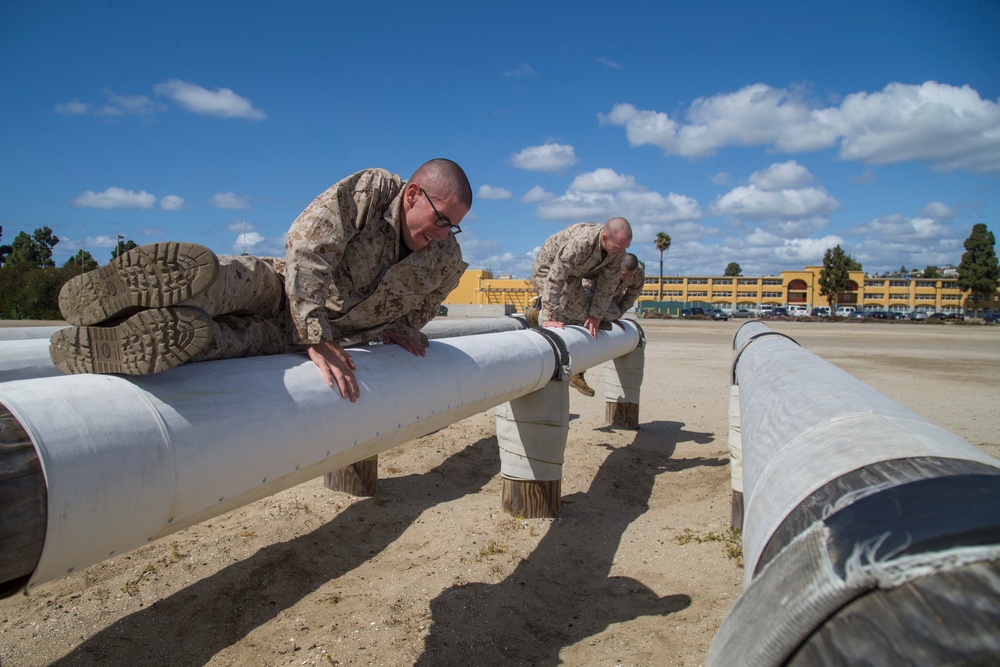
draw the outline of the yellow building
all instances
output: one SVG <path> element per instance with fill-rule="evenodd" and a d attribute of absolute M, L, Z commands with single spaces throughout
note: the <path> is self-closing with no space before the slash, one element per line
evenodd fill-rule
<path fill-rule="evenodd" d="M 665 276 L 662 281 L 662 300 L 670 310 L 688 306 L 716 307 L 728 310 L 743 308 L 754 310 L 760 305 L 782 306 L 803 305 L 809 308 L 828 305 L 827 298 L 820 295 L 819 278 L 822 266 L 808 266 L 802 270 L 784 271 L 778 276 L 749 277 L 693 276 Z M 948 313 L 972 311 L 976 305 L 968 300 L 968 295 L 958 288 L 956 278 L 884 278 L 868 277 L 861 271 L 850 272 L 849 288 L 834 301 L 839 305 L 850 305 L 860 310 L 881 310 L 903 312 L 919 311 Z M 496 280 L 488 270 L 468 270 L 444 304 L 504 305 L 513 307 L 514 312 L 523 312 L 527 304 L 537 293 L 531 280 L 505 278 Z M 659 297 L 659 276 L 647 276 L 638 302 L 656 302 Z M 983 309 L 1000 310 L 1000 291 L 978 306 Z"/>

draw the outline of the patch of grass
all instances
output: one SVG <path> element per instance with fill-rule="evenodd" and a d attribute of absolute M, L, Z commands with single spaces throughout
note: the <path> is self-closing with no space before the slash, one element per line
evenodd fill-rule
<path fill-rule="evenodd" d="M 157 569 L 152 563 L 148 563 L 146 566 L 136 579 L 126 582 L 122 587 L 122 591 L 132 597 L 138 594 L 140 589 L 140 583 L 145 580 L 157 574 Z"/>
<path fill-rule="evenodd" d="M 722 544 L 729 559 L 736 561 L 739 567 L 743 568 L 742 535 L 741 531 L 732 527 L 721 533 L 710 532 L 702 535 L 696 534 L 689 528 L 685 528 L 681 534 L 676 537 L 677 543 L 682 546 L 694 542 L 698 543 L 717 542 Z"/>

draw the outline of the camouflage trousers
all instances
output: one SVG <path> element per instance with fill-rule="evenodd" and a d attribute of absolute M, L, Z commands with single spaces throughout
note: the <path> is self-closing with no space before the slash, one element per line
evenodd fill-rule
<path fill-rule="evenodd" d="M 561 313 L 559 320 L 566 324 L 582 324 L 589 316 L 593 294 L 590 284 L 586 285 L 578 279 L 566 283 L 563 287 L 559 304 L 551 304 L 542 299 L 540 318 L 541 322 L 553 320 L 552 309 L 554 305 L 557 312 Z M 544 294 L 543 286 L 536 283 L 539 292 Z"/>
<path fill-rule="evenodd" d="M 301 347 L 292 343 L 292 324 L 285 298 L 284 277 L 284 260 L 246 256 L 219 256 L 220 268 L 216 279 L 207 291 L 181 304 L 203 309 L 213 320 L 212 340 L 207 349 L 189 360 L 195 362 L 278 354 L 300 351 Z"/>

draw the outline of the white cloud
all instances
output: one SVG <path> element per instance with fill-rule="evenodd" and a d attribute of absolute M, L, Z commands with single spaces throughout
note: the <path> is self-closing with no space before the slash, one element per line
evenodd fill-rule
<path fill-rule="evenodd" d="M 781 163 L 776 163 L 763 170 L 755 172 L 749 178 L 749 183 L 762 190 L 770 191 L 791 188 L 802 188 L 813 181 L 813 175 L 804 167 L 794 160 Z"/>
<path fill-rule="evenodd" d="M 484 199 L 497 199 L 501 200 L 510 199 L 514 196 L 510 191 L 504 188 L 484 184 L 479 187 L 476 197 Z"/>
<path fill-rule="evenodd" d="M 160 209 L 172 211 L 181 209 L 184 203 L 184 199 L 177 195 L 168 195 L 160 199 Z"/>
<path fill-rule="evenodd" d="M 553 198 L 555 195 L 547 191 L 540 186 L 534 186 L 521 197 L 521 201 L 525 203 L 534 203 L 547 200 Z"/>
<path fill-rule="evenodd" d="M 55 112 L 61 115 L 70 116 L 87 114 L 91 106 L 76 99 L 74 99 L 67 103 L 59 104 L 54 107 Z"/>
<path fill-rule="evenodd" d="M 237 232 L 252 231 L 256 228 L 252 223 L 239 220 L 228 224 L 226 227 L 226 230 L 232 232 Z"/>
<path fill-rule="evenodd" d="M 722 186 L 728 185 L 730 182 L 730 174 L 727 172 L 719 172 L 715 174 L 710 176 L 709 175 L 709 180 L 712 184 Z"/>
<path fill-rule="evenodd" d="M 945 204 L 937 201 L 932 201 L 923 207 L 920 212 L 922 216 L 940 219 L 951 219 L 955 217 L 956 212 Z"/>
<path fill-rule="evenodd" d="M 754 185 L 737 187 L 716 199 L 711 209 L 714 214 L 744 218 L 754 220 L 788 220 L 827 215 L 841 205 L 821 188 L 809 188 L 770 190 L 764 190 Z"/>
<path fill-rule="evenodd" d="M 114 209 L 119 208 L 153 208 L 157 197 L 145 191 L 136 192 L 115 187 L 109 187 L 104 192 L 85 191 L 74 199 L 72 203 L 75 207 L 86 208 Z"/>
<path fill-rule="evenodd" d="M 699 219 L 701 215 L 700 207 L 694 199 L 673 193 L 666 195 L 650 190 L 636 183 L 633 176 L 621 174 L 605 167 L 577 176 L 564 194 L 542 203 L 537 208 L 538 216 L 547 220 L 586 221 L 602 221 L 617 216 L 624 217 L 634 224 L 649 223 L 666 223 Z"/>
<path fill-rule="evenodd" d="M 213 207 L 223 209 L 251 209 L 248 198 L 229 192 L 227 193 L 217 193 L 210 199 L 210 203 Z"/>
<path fill-rule="evenodd" d="M 183 108 L 194 113 L 226 118 L 243 118 L 251 120 L 262 120 L 267 117 L 265 113 L 253 107 L 251 101 L 238 95 L 228 88 L 222 88 L 212 91 L 192 83 L 175 79 L 154 85 L 154 93 L 167 97 Z"/>
<path fill-rule="evenodd" d="M 105 95 L 109 98 L 109 103 L 101 107 L 97 112 L 102 115 L 124 115 L 128 114 L 147 115 L 152 113 L 156 110 L 156 106 L 149 97 L 141 95 L 117 95 L 110 91 L 105 91 Z"/>
<path fill-rule="evenodd" d="M 906 242 L 925 241 L 931 239 L 939 239 L 950 235 L 951 230 L 950 226 L 928 217 L 921 217 L 907 218 L 901 215 L 893 214 L 878 218 L 867 224 L 856 227 L 852 232 L 859 235 L 891 242 Z"/>
<path fill-rule="evenodd" d="M 266 240 L 263 236 L 256 232 L 246 232 L 248 233 L 238 235 L 233 245 L 234 251 L 241 253 L 246 249 L 248 251 Z"/>
<path fill-rule="evenodd" d="M 503 72 L 501 76 L 508 78 L 537 78 L 539 75 L 537 71 L 527 63 L 521 63 L 516 68 Z"/>
<path fill-rule="evenodd" d="M 621 65 L 616 62 L 604 57 L 596 57 L 595 61 L 609 69 L 613 69 L 617 70 L 621 69 Z"/>
<path fill-rule="evenodd" d="M 547 143 L 540 146 L 535 146 L 526 148 L 512 156 L 510 161 L 513 166 L 530 171 L 553 172 L 561 172 L 578 161 L 575 155 L 574 147 L 570 145 L 551 143 Z"/>
<path fill-rule="evenodd" d="M 890 83 L 881 92 L 849 94 L 839 106 L 822 107 L 799 89 L 776 89 L 764 84 L 754 84 L 732 93 L 697 99 L 675 119 L 662 112 L 639 109 L 630 104 L 616 104 L 608 114 L 598 114 L 599 124 L 625 127 L 628 142 L 633 146 L 654 145 L 666 154 L 705 158 L 725 146 L 766 146 L 786 152 L 812 151 L 839 146 L 841 157 L 870 164 L 885 164 L 913 160 L 930 162 L 947 169 L 961 168 L 981 172 L 1000 171 L 1000 103 L 983 99 L 969 86 L 957 87 L 930 81 L 917 85 Z"/>

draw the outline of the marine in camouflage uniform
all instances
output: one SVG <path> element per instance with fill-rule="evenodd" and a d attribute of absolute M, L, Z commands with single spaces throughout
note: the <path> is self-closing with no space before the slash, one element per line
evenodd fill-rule
<path fill-rule="evenodd" d="M 416 171 L 428 188 L 438 188 L 439 205 L 452 219 L 440 213 L 421 184 L 409 183 L 381 169 L 365 170 L 340 181 L 314 200 L 290 227 L 286 249 L 286 261 L 246 256 L 217 257 L 205 247 L 183 243 L 163 243 L 135 248 L 107 266 L 68 281 L 60 295 L 60 308 L 73 327 L 53 335 L 50 352 L 56 366 L 67 372 L 104 372 L 146 375 L 186 362 L 272 354 L 329 346 L 364 344 L 378 338 L 386 342 L 398 342 L 417 354 L 429 343 L 419 329 L 436 314 L 438 306 L 457 284 L 466 266 L 453 233 L 471 204 L 471 188 L 460 166 L 446 160 L 433 160 Z M 450 176 L 458 177 L 461 200 L 446 192 Z M 357 397 L 356 382 L 351 393 L 341 384 L 341 395 Z"/>
<path fill-rule="evenodd" d="M 623 259 L 618 286 L 613 295 L 607 311 L 609 319 L 620 319 L 634 304 L 644 288 L 645 280 L 644 268 L 638 261 L 637 257 L 628 252 Z M 594 283 L 590 281 L 586 281 L 593 289 Z"/>
<path fill-rule="evenodd" d="M 584 324 L 595 338 L 601 322 L 613 319 L 610 309 L 612 299 L 618 284 L 622 258 L 631 240 L 631 228 L 625 218 L 613 218 L 604 224 L 592 223 L 577 223 L 549 237 L 544 243 L 536 256 L 533 268 L 533 281 L 541 299 L 541 307 L 537 317 L 542 326 L 561 326 L 565 324 Z M 570 382 L 583 393 L 592 396 L 595 392 L 585 383 L 582 372 L 573 375 Z"/>

